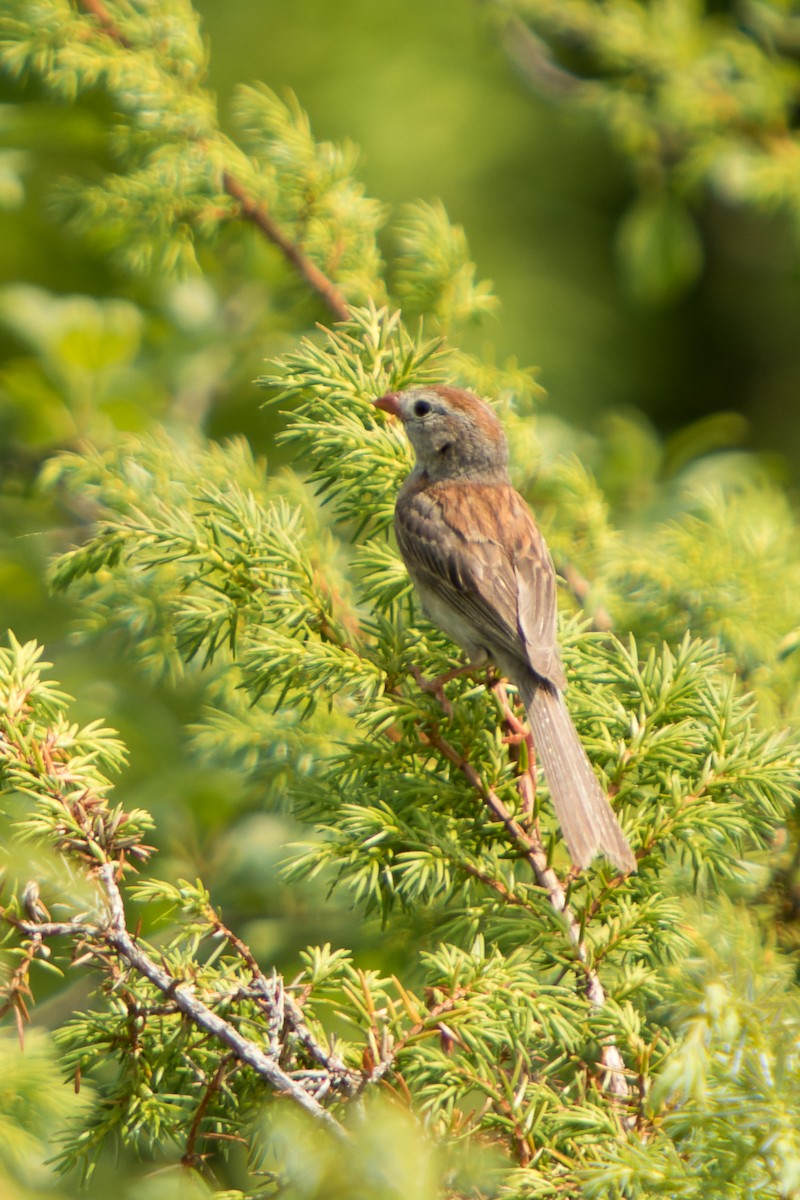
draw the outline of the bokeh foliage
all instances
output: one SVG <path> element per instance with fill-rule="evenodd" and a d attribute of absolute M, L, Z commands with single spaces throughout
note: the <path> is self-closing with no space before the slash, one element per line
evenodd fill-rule
<path fill-rule="evenodd" d="M 89 1172 L 96 1195 L 108 1190 L 115 1142 L 131 1196 L 398 1195 L 797 1195 L 797 986 L 794 968 L 800 561 L 792 501 L 756 456 L 738 451 L 730 418 L 717 418 L 664 445 L 641 417 L 616 415 L 592 438 L 545 414 L 533 374 L 477 350 L 473 329 L 496 305 L 470 258 L 465 235 L 440 203 L 412 202 L 394 221 L 361 184 L 354 147 L 315 140 L 302 104 L 259 85 L 240 89 L 225 131 L 206 83 L 207 51 L 188 3 L 6 4 L 2 17 L 5 67 L 20 95 L 9 123 L 23 129 L 29 103 L 60 113 L 79 163 L 50 199 L 81 253 L 104 264 L 110 297 L 58 296 L 30 286 L 5 289 L 1 314 L 17 352 L 3 372 L 3 504 L 10 528 L 38 530 L 57 552 L 49 581 L 74 607 L 74 649 L 63 644 L 62 610 L 43 610 L 79 709 L 40 670 L 38 648 L 12 640 L 0 658 L 5 829 L 25 836 L 8 854 L 8 996 L 23 1023 L 29 977 L 57 1046 L 39 1036 L 27 1061 L 6 1045 L 4 1185 L 13 1192 L 57 1186 L 42 1160 L 60 1144 L 60 1164 Z M 369 402 L 387 388 L 432 378 L 465 383 L 495 398 L 508 428 L 516 481 L 535 504 L 564 580 L 562 633 L 574 718 L 639 852 L 639 875 L 622 884 L 601 865 L 573 879 L 539 783 L 536 827 L 582 933 L 581 957 L 521 849 L 482 805 L 482 786 L 519 817 L 518 761 L 508 750 L 496 701 L 481 675 L 448 684 L 451 712 L 413 678 L 452 667 L 455 649 L 420 617 L 386 528 L 410 452 Z M 94 934 L 87 939 L 101 983 L 57 941 L 43 947 L 19 921 L 103 919 L 106 903 L 89 863 L 137 865 L 125 894 L 148 952 L 242 1032 L 266 1038 L 251 962 L 222 930 L 213 904 L 247 941 L 265 974 L 281 969 L 311 1031 L 285 1026 L 278 1060 L 353 1133 L 349 1144 L 293 1115 L 253 1073 L 228 1060 L 131 964 L 107 971 Z M 768 72 L 721 22 L 707 26 L 697 5 L 611 5 L 528 7 L 558 51 L 567 17 L 663 22 L 643 40 L 645 78 L 657 45 L 699 22 L 702 52 Z M 238 419 L 226 406 L 256 348 L 263 357 L 268 419 L 281 433 L 265 464 L 245 438 L 214 438 Z M 639 215 L 625 234 L 647 271 L 664 270 L 659 249 L 689 217 L 661 210 L 657 249 Z M 313 1073 L 313 1041 L 365 1090 L 367 1110 Z M 609 1098 L 600 1053 L 613 1038 L 629 1077 L 625 1103 Z M 8 580 L 35 577 L 42 554 L 11 547 L 1 561 Z M 306 264 L 323 272 L 349 316 L 335 327 Z M 8 203 L 20 202 L 30 162 L 6 159 Z M 124 748 L 97 718 L 122 725 L 132 761 L 111 793 Z M 304 260 L 293 262 L 262 220 L 264 212 Z M 77 155 L 79 122 L 101 163 Z M 769 124 L 782 91 L 749 113 Z M 607 990 L 600 1007 L 585 995 L 594 972 Z M 81 1093 L 40 1084 L 65 1072 Z M 624 80 L 638 42 L 612 64 Z M 141 1179 L 135 1154 L 157 1173 Z"/>

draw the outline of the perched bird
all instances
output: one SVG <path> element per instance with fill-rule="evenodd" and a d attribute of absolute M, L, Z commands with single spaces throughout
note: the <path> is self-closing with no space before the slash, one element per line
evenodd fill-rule
<path fill-rule="evenodd" d="M 500 422 L 488 406 L 470 392 L 447 386 L 429 386 L 388 393 L 375 401 L 376 407 L 399 418 L 415 451 L 416 465 L 399 492 L 394 513 L 397 542 L 427 616 L 479 663 L 491 659 L 517 687 L 527 712 L 535 744 L 568 849 L 577 866 L 584 869 L 597 854 L 603 854 L 622 872 L 636 871 L 636 859 L 581 744 L 562 695 L 566 682 L 556 640 L 556 576 L 550 555 L 527 505 L 509 482 L 507 442 Z"/>

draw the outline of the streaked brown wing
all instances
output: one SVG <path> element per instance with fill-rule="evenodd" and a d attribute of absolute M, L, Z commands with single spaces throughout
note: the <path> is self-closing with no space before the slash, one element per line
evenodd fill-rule
<path fill-rule="evenodd" d="M 526 645 L 530 662 L 536 672 L 563 689 L 567 686 L 557 646 L 557 590 L 555 570 L 547 547 L 527 507 L 521 497 L 513 492 L 517 513 L 514 526 L 521 531 L 527 525 L 527 532 L 519 540 L 514 551 L 514 568 L 517 581 L 518 624 Z"/>
<path fill-rule="evenodd" d="M 530 513 L 521 498 L 510 486 L 466 485 L 451 482 L 405 488 L 398 501 L 395 524 L 398 543 L 411 574 L 474 628 L 476 644 L 484 645 L 490 654 L 525 661 L 540 675 L 563 687 L 564 682 L 555 642 L 555 578 L 550 559 Z"/>

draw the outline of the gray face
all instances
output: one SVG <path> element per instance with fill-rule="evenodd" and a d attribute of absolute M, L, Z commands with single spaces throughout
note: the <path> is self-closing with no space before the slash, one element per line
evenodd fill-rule
<path fill-rule="evenodd" d="M 434 480 L 468 477 L 475 479 L 505 475 L 507 460 L 507 446 L 499 422 L 483 404 L 476 410 L 456 404 L 452 397 L 440 395 L 435 389 L 415 388 L 402 393 L 398 399 L 398 410 L 415 453 L 418 469 Z"/>

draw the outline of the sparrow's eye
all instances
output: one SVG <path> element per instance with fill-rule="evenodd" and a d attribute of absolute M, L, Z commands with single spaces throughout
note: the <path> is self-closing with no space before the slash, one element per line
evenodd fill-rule
<path fill-rule="evenodd" d="M 415 402 L 413 411 L 416 416 L 422 417 L 428 414 L 432 410 L 432 405 L 428 401 L 421 399 Z"/>

